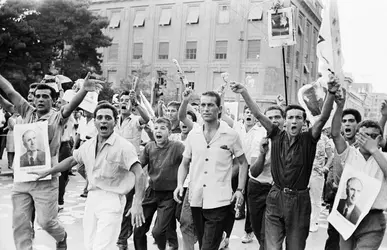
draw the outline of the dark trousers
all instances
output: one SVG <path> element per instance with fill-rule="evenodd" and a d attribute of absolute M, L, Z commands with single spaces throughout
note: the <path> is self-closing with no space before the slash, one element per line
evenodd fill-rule
<path fill-rule="evenodd" d="M 340 235 L 338 231 L 329 223 L 328 222 L 328 227 L 327 231 L 328 237 L 325 244 L 325 250 L 340 250 Z M 334 195 L 332 199 L 329 199 L 328 204 L 330 205 L 329 212 L 330 213 L 331 213 L 334 201 L 335 196 Z"/>
<path fill-rule="evenodd" d="M 176 203 L 173 198 L 173 191 L 155 191 L 149 186 L 146 191 L 142 206 L 145 219 L 145 223 L 140 227 L 134 229 L 134 244 L 136 250 L 147 250 L 147 238 L 146 234 L 149 230 L 154 214 L 157 210 L 157 218 L 153 227 L 152 234 L 154 238 L 159 249 L 163 250 L 166 249 L 166 233 L 169 226 L 171 220 L 175 220 L 175 213 Z"/>
<path fill-rule="evenodd" d="M 121 226 L 121 229 L 119 237 L 116 245 L 127 246 L 127 242 L 133 232 L 133 229 L 131 221 L 131 215 L 127 216 L 126 215 L 130 209 L 132 205 L 134 193 L 135 193 L 134 189 L 133 189 L 127 194 L 126 195 L 126 204 L 124 210 Z"/>
<path fill-rule="evenodd" d="M 59 178 L 59 186 L 58 199 L 58 203 L 59 205 L 63 205 L 64 203 L 64 199 L 65 189 L 67 185 L 69 180 L 69 176 L 68 173 L 72 170 L 67 170 L 63 172 L 61 172 L 61 176 Z M 65 141 L 67 142 L 62 142 L 60 146 L 59 153 L 58 161 L 60 162 L 69 157 L 72 155 L 71 148 L 72 150 L 71 145 L 69 141 Z"/>
<path fill-rule="evenodd" d="M 286 250 L 300 250 L 305 249 L 307 239 L 309 232 L 311 209 L 311 204 L 309 192 L 309 188 L 302 191 L 289 192 L 285 192 L 274 184 L 269 193 L 266 202 L 265 225 L 265 242 L 266 248 L 271 250 L 282 249 L 282 244 L 286 236 Z"/>
<path fill-rule="evenodd" d="M 220 244 L 222 239 L 222 235 L 224 230 L 224 223 L 231 218 L 229 218 L 230 210 L 232 210 L 231 205 L 221 207 L 212 209 L 203 209 L 200 207 L 191 207 L 193 221 L 195 226 L 199 243 L 199 248 L 202 250 L 218 250 Z"/>
<path fill-rule="evenodd" d="M 176 220 L 180 222 L 180 218 L 182 209 L 182 204 L 184 203 L 177 203 L 176 205 L 175 216 L 175 220 L 172 220 L 167 231 L 167 240 L 169 244 L 172 249 L 178 249 L 178 239 L 176 229 L 177 229 Z M 185 197 L 187 188 L 184 188 L 183 195 L 182 197 Z"/>
<path fill-rule="evenodd" d="M 252 229 L 259 243 L 260 247 L 259 249 L 261 250 L 265 249 L 265 219 L 266 203 L 266 199 L 270 190 L 272 185 L 268 183 L 262 183 L 257 181 L 253 179 L 249 179 L 247 191 L 248 197 L 247 199 Z"/>

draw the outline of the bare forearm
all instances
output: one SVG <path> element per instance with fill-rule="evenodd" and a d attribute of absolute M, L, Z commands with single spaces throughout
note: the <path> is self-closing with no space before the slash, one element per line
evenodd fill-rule
<path fill-rule="evenodd" d="M 247 178 L 248 172 L 248 166 L 247 161 L 245 161 L 239 165 L 239 169 L 238 184 L 238 189 L 244 189 L 246 185 Z"/>
<path fill-rule="evenodd" d="M 17 92 L 15 90 L 10 82 L 2 76 L 0 74 L 0 87 L 6 94 L 12 103 L 12 104 L 16 105 L 22 98 L 22 96 Z"/>
<path fill-rule="evenodd" d="M 135 192 L 134 201 L 133 199 L 134 204 L 141 204 L 144 197 L 146 185 L 146 177 L 141 167 L 141 171 L 136 171 L 135 174 Z"/>
<path fill-rule="evenodd" d="M 87 93 L 82 87 L 76 94 L 72 100 L 66 105 L 64 107 L 62 111 L 62 116 L 65 118 L 69 117 L 74 110 L 78 107 L 85 97 Z"/>
<path fill-rule="evenodd" d="M 264 153 L 260 153 L 258 159 L 254 162 L 250 168 L 250 172 L 253 177 L 255 178 L 259 176 L 263 171 L 264 167 L 265 159 L 266 154 Z"/>
<path fill-rule="evenodd" d="M 188 174 L 188 166 L 182 162 L 179 167 L 178 172 L 178 179 L 177 186 L 183 186 L 185 180 Z"/>
<path fill-rule="evenodd" d="M 178 115 L 179 120 L 183 121 L 186 117 L 187 116 L 188 100 L 183 100 L 179 108 Z"/>
<path fill-rule="evenodd" d="M 14 113 L 15 111 L 14 105 L 0 95 L 0 106 L 4 108 L 3 109 L 7 111 L 7 112 Z"/>
<path fill-rule="evenodd" d="M 243 92 L 242 95 L 247 105 L 256 118 L 257 118 L 262 125 L 267 131 L 269 133 L 271 132 L 273 128 L 273 124 L 272 123 L 260 110 L 258 106 L 247 92 Z"/>
<path fill-rule="evenodd" d="M 328 93 L 326 101 L 325 101 L 323 106 L 322 111 L 320 118 L 320 119 L 324 124 L 323 123 L 322 128 L 328 120 L 330 116 L 332 108 L 333 108 L 333 104 L 335 99 L 335 95 L 330 93 Z"/>
<path fill-rule="evenodd" d="M 333 117 L 332 121 L 331 132 L 332 138 L 336 138 L 340 136 L 341 136 L 341 123 L 343 111 L 343 106 L 338 106 Z"/>
<path fill-rule="evenodd" d="M 49 170 L 50 174 L 54 174 L 59 172 L 63 172 L 70 169 L 74 166 L 78 164 L 76 160 L 75 160 L 73 156 L 71 156 L 62 161 L 54 167 Z"/>
<path fill-rule="evenodd" d="M 387 116 L 382 116 L 379 122 L 380 125 L 383 131 L 384 134 L 385 127 L 387 120 Z"/>
<path fill-rule="evenodd" d="M 145 124 L 149 122 L 150 118 L 148 114 L 148 113 L 143 106 L 139 105 L 138 104 L 137 109 L 142 119 L 142 122 L 140 119 L 141 123 L 140 121 L 141 124 Z"/>

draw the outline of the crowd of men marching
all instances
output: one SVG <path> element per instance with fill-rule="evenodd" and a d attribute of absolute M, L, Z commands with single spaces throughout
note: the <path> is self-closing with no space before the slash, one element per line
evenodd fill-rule
<path fill-rule="evenodd" d="M 317 231 L 323 190 L 332 209 L 344 165 L 353 167 L 383 182 L 373 206 L 347 241 L 330 224 L 325 249 L 378 249 L 383 239 L 386 223 L 383 212 L 387 207 L 387 159 L 383 152 L 387 150 L 386 142 L 383 138 L 384 126 L 387 120 L 387 105 L 382 105 L 382 121 L 363 120 L 358 110 L 344 109 L 345 94 L 335 76 L 330 76 L 327 94 L 321 116 L 312 124 L 308 124 L 305 109 L 298 105 L 270 106 L 263 113 L 243 85 L 233 82 L 229 85 L 233 92 L 241 95 L 246 103 L 242 122 L 233 120 L 225 113 L 223 93 L 209 91 L 201 94 L 200 103 L 192 102 L 192 90 L 185 89 L 181 102 L 169 102 L 165 110 L 158 108 L 157 117 L 152 117 L 138 100 L 134 91 L 122 91 L 118 103 L 99 102 L 93 113 L 85 112 L 86 121 L 80 122 L 83 118 L 78 107 L 88 92 L 96 91 L 96 85 L 88 76 L 74 98 L 70 102 L 56 101 L 60 94 L 47 84 L 39 84 L 30 89 L 28 100 L 24 99 L 5 78 L 0 76 L 0 87 L 8 97 L 0 99 L 1 106 L 10 112 L 20 114 L 20 124 L 47 121 L 52 167 L 49 171 L 30 172 L 38 177 L 36 182 L 15 182 L 12 190 L 14 242 L 17 250 L 32 250 L 35 214 L 37 223 L 56 240 L 56 250 L 67 249 L 67 232 L 58 220 L 58 210 L 63 209 L 65 188 L 71 168 L 78 166 L 78 170 L 87 181 L 82 197 L 87 197 L 83 221 L 84 245 L 86 250 L 128 249 L 128 238 L 133 234 L 135 250 L 147 249 L 147 233 L 151 227 L 153 215 L 158 214 L 151 233 L 158 249 L 178 249 L 193 250 L 197 242 L 201 250 L 216 250 L 227 247 L 235 219 L 235 213 L 246 213 L 244 243 L 250 243 L 255 235 L 261 249 L 282 249 L 284 241 L 287 249 L 305 249 L 308 233 Z M 356 196 L 352 191 L 351 181 L 347 181 L 347 194 L 350 198 L 344 205 L 346 219 L 355 211 L 353 202 Z M 178 221 L 184 245 L 179 247 L 176 232 Z M 51 174 L 51 180 L 38 180 Z M 326 124 L 332 114 L 332 124 Z M 144 142 L 144 130 L 149 140 Z M 337 109 L 331 114 L 335 102 Z"/>

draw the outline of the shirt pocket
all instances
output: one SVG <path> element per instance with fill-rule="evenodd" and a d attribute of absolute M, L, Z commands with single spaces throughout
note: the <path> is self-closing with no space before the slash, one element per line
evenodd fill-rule
<path fill-rule="evenodd" d="M 109 179 L 118 178 L 118 176 L 119 168 L 121 163 L 118 159 L 120 158 L 115 154 L 114 155 L 110 155 L 106 156 L 105 161 L 100 173 L 101 178 L 105 178 Z"/>
<path fill-rule="evenodd" d="M 216 157 L 216 161 L 215 172 L 220 179 L 216 181 L 223 181 L 225 177 L 224 175 L 230 170 L 232 162 L 231 156 L 231 152 L 228 146 L 226 149 L 222 148 L 219 147 L 214 150 L 215 152 L 214 156 Z"/>

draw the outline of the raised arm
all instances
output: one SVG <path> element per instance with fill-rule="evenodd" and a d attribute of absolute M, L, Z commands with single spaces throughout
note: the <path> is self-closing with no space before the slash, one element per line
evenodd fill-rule
<path fill-rule="evenodd" d="M 129 96 L 132 106 L 133 107 L 139 112 L 140 116 L 139 122 L 141 126 L 148 123 L 150 119 L 149 115 L 145 108 L 141 105 L 139 105 L 139 103 L 136 97 L 136 92 L 132 90 L 132 92 L 131 90 Z"/>
<path fill-rule="evenodd" d="M 322 130 L 324 126 L 328 120 L 332 111 L 336 93 L 339 89 L 340 88 L 340 84 L 338 83 L 338 79 L 335 78 L 334 75 L 330 75 L 330 78 L 328 84 L 328 92 L 327 97 L 324 103 L 321 115 L 313 125 L 312 128 L 312 136 L 315 138 L 319 138 L 321 134 Z"/>
<path fill-rule="evenodd" d="M 383 131 L 384 134 L 385 127 L 387 120 L 387 100 L 384 100 L 381 107 L 381 115 L 382 115 L 380 120 L 379 123 Z"/>
<path fill-rule="evenodd" d="M 253 114 L 267 131 L 269 133 L 271 133 L 273 129 L 273 123 L 261 112 L 259 107 L 258 106 L 251 97 L 248 92 L 246 88 L 240 83 L 232 83 L 231 85 L 230 83 L 231 90 L 235 93 L 240 93 L 244 99 L 247 105 Z"/>
<path fill-rule="evenodd" d="M 193 127 L 193 122 L 187 118 L 187 111 L 189 103 L 189 101 L 192 95 L 192 90 L 188 88 L 186 89 L 185 89 L 182 95 L 182 102 L 179 108 L 178 113 L 178 118 L 183 124 L 187 126 L 188 130 L 191 131 Z"/>
<path fill-rule="evenodd" d="M 74 110 L 78 107 L 85 97 L 88 92 L 92 92 L 97 91 L 98 88 L 100 88 L 99 83 L 98 85 L 95 81 L 89 80 L 90 75 L 90 71 L 84 80 L 83 86 L 79 90 L 71 101 L 62 108 L 62 116 L 65 118 L 69 117 Z"/>
<path fill-rule="evenodd" d="M 335 101 L 337 105 L 337 107 L 334 115 L 332 120 L 331 133 L 334 144 L 336 149 L 339 154 L 343 153 L 347 147 L 347 142 L 346 144 L 345 140 L 341 134 L 341 123 L 344 106 L 346 97 L 344 92 L 342 96 L 335 96 Z"/>
<path fill-rule="evenodd" d="M 0 76 L 0 87 L 6 94 L 10 100 L 13 105 L 17 105 L 21 103 L 19 102 L 24 99 L 13 87 L 11 83 L 1 75 Z"/>
<path fill-rule="evenodd" d="M 2 96 L 0 94 L 0 105 L 4 110 L 13 114 L 15 111 L 14 105 L 7 100 Z"/>

